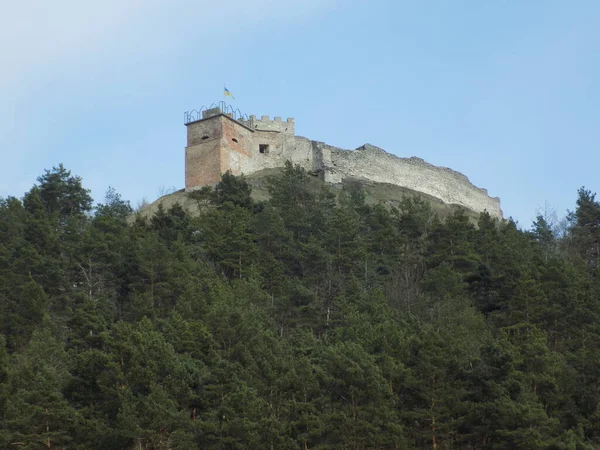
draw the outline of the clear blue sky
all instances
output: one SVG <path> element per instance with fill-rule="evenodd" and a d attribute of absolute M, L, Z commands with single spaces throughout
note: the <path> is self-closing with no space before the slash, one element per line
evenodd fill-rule
<path fill-rule="evenodd" d="M 134 205 L 141 199 L 155 200 L 161 186 L 181 188 L 184 183 L 184 111 L 221 100 L 224 81 L 236 97 L 235 105 L 248 114 L 295 117 L 297 134 L 344 148 L 355 148 L 367 142 L 400 156 L 418 156 L 433 164 L 449 167 L 467 175 L 473 183 L 501 198 L 503 211 L 528 229 L 537 209 L 548 201 L 560 215 L 573 208 L 579 186 L 600 192 L 600 125 L 600 2 L 595 0 L 570 2 L 545 0 L 443 1 L 230 0 L 223 2 L 196 0 L 106 0 L 99 2 L 35 1 L 5 3 L 0 22 L 0 196 L 22 196 L 44 170 L 61 162 L 84 180 L 98 202 L 111 185 Z"/>

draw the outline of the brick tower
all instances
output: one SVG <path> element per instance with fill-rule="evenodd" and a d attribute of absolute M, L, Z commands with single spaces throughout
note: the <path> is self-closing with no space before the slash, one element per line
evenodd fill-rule
<path fill-rule="evenodd" d="M 267 115 L 258 120 L 253 115 L 246 119 L 242 117 L 236 119 L 235 113 L 224 113 L 223 105 L 202 111 L 202 117 L 195 120 L 186 113 L 187 143 L 185 154 L 185 186 L 188 191 L 207 185 L 213 185 L 220 181 L 221 175 L 229 170 L 235 175 L 254 172 L 262 168 L 272 166 L 275 161 L 269 162 L 270 156 L 282 153 L 286 140 L 294 137 L 294 120 L 290 118 L 285 123 L 278 116 L 271 121 Z"/>

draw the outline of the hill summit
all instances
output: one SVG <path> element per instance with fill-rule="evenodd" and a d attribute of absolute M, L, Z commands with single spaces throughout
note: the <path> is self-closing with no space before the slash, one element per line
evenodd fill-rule
<path fill-rule="evenodd" d="M 502 218 L 499 198 L 489 196 L 486 190 L 473 185 L 466 176 L 448 168 L 434 166 L 417 157 L 401 158 L 370 144 L 365 144 L 354 150 L 346 150 L 295 135 L 295 122 L 292 117 L 284 121 L 279 117 L 262 116 L 259 120 L 255 115 L 246 116 L 223 102 L 185 113 L 185 124 L 187 128 L 187 145 L 185 151 L 185 191 L 191 191 L 219 182 L 222 174 L 228 171 L 235 175 L 249 175 L 269 169 L 281 168 L 289 161 L 320 177 L 324 182 L 338 185 L 353 179 L 393 185 L 432 197 L 448 205 L 458 205 L 476 213 L 487 211 L 492 217 Z"/>

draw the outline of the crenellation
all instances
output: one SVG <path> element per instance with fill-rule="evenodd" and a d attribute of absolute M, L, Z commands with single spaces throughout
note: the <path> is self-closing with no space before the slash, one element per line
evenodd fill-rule
<path fill-rule="evenodd" d="M 347 178 L 363 179 L 373 182 L 397 185 L 435 197 L 446 203 L 460 205 L 477 212 L 488 211 L 493 217 L 502 218 L 499 198 L 489 196 L 486 190 L 473 185 L 466 176 L 449 168 L 435 166 L 417 157 L 401 158 L 369 143 L 354 150 L 345 150 L 295 135 L 295 119 L 289 118 L 284 122 L 279 115 L 270 120 L 267 114 L 258 119 L 253 115 L 248 116 L 247 121 L 213 108 L 202 112 L 202 119 L 187 124 L 186 171 L 186 190 L 192 190 L 204 185 L 216 184 L 223 173 L 229 170 L 236 175 L 253 173 L 265 169 L 283 167 L 287 161 L 297 164 L 314 174 L 318 174 L 325 182 L 338 184 Z"/>
<path fill-rule="evenodd" d="M 271 120 L 268 115 L 261 116 L 261 119 L 257 119 L 255 115 L 250 115 L 247 121 L 239 121 L 248 127 L 258 131 L 262 131 L 283 133 L 291 135 L 295 135 L 295 123 L 293 118 L 289 118 L 284 122 L 281 117 L 275 117 Z"/>

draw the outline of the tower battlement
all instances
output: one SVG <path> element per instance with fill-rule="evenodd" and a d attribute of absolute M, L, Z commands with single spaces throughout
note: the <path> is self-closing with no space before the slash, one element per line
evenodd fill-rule
<path fill-rule="evenodd" d="M 252 129 L 258 131 L 263 131 L 278 132 L 293 135 L 295 134 L 295 123 L 294 118 L 289 118 L 284 122 L 281 117 L 275 117 L 271 121 L 268 115 L 262 115 L 259 120 L 255 115 L 250 115 L 248 120 L 241 120 L 240 122 Z"/>

